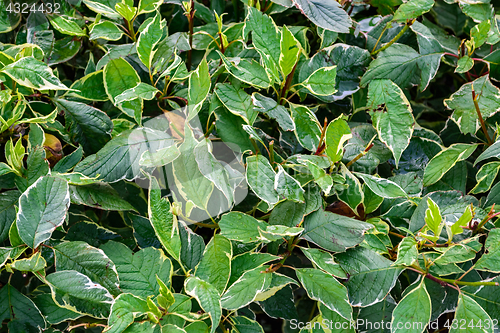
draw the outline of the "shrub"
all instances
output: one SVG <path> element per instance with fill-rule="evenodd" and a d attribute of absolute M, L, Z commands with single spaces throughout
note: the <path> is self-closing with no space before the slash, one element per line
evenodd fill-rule
<path fill-rule="evenodd" d="M 2 161 L 0 165 L 0 331 L 19 332 L 235 332 L 497 332 L 500 315 L 500 230 L 495 205 L 500 203 L 499 162 L 500 58 L 500 20 L 491 1 L 382 0 L 378 1 L 291 0 L 194 1 L 162 0 L 59 0 L 15 2 L 0 1 L 0 84 Z"/>

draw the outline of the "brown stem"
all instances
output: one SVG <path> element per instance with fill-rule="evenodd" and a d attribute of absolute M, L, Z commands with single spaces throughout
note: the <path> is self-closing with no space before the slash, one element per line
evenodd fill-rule
<path fill-rule="evenodd" d="M 188 51 L 186 65 L 189 72 L 191 70 L 192 62 L 192 56 L 194 27 L 194 12 L 195 14 L 194 5 L 194 0 L 191 0 L 190 5 L 190 11 L 187 15 L 189 24 L 189 44 L 190 48 Z"/>
<path fill-rule="evenodd" d="M 365 150 L 358 154 L 354 159 L 347 163 L 346 167 L 348 167 L 355 163 L 358 160 L 364 156 L 374 145 L 372 142 L 370 145 L 365 148 Z"/>
<path fill-rule="evenodd" d="M 279 104 L 282 105 L 283 105 L 283 101 L 285 100 L 292 82 L 293 77 L 298 63 L 296 63 L 293 68 L 289 75 L 287 77 L 284 85 L 283 88 L 280 93 L 279 100 Z"/>
<path fill-rule="evenodd" d="M 318 146 L 316 151 L 314 155 L 320 155 L 323 151 L 325 149 L 325 145 L 323 143 L 326 133 L 327 125 L 327 119 L 325 116 L 324 123 L 322 130 Z"/>
<path fill-rule="evenodd" d="M 474 89 L 473 87 L 472 90 L 472 96 L 474 104 L 479 120 L 481 124 L 482 129 L 485 135 L 489 146 L 491 146 L 493 143 L 490 137 L 485 123 L 482 117 L 477 99 L 480 96 L 478 95 L 476 96 Z"/>

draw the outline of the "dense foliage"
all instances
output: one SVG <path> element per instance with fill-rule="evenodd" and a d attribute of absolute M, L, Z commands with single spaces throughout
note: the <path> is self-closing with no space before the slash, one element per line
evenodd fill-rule
<path fill-rule="evenodd" d="M 183 2 L 176 0 L 52 0 L 16 2 L 0 1 L 0 134 L 2 157 L 0 168 L 0 332 L 239 332 L 498 332 L 500 315 L 500 227 L 495 205 L 500 205 L 500 88 L 500 19 L 491 0 L 370 0 L 204 0 Z"/>

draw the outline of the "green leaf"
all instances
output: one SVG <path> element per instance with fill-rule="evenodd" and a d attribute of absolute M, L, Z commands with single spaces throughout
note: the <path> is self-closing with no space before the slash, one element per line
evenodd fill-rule
<path fill-rule="evenodd" d="M 301 237 L 316 244 L 324 249 L 335 252 L 343 252 L 348 248 L 353 247 L 359 244 L 363 241 L 365 231 L 371 229 L 373 225 L 355 220 L 351 218 L 325 211 L 320 209 L 308 215 L 304 220 L 304 232 Z"/>
<path fill-rule="evenodd" d="M 258 114 L 253 108 L 251 96 L 242 89 L 230 84 L 217 84 L 215 90 L 216 95 L 225 107 L 231 112 L 236 115 L 241 117 L 247 124 L 252 125 L 254 122 Z"/>
<path fill-rule="evenodd" d="M 455 70 L 455 72 L 460 73 L 465 73 L 472 69 L 474 62 L 469 56 L 466 55 L 462 57 L 457 61 L 457 66 Z"/>
<path fill-rule="evenodd" d="M 303 228 L 297 227 L 290 227 L 278 225 L 271 225 L 273 226 L 268 226 L 264 229 L 259 229 L 260 236 L 259 238 L 266 241 L 273 242 L 271 241 L 281 240 L 285 237 L 297 236 L 303 232 Z"/>
<path fill-rule="evenodd" d="M 264 292 L 270 284 L 272 279 L 272 274 L 266 273 L 261 273 L 265 270 L 261 267 L 257 267 L 244 273 L 222 296 L 221 300 L 222 308 L 229 310 L 235 310 L 244 307 L 252 302 L 260 292 Z"/>
<path fill-rule="evenodd" d="M 312 94 L 320 96 L 328 96 L 333 94 L 337 91 L 335 88 L 336 82 L 335 78 L 337 73 L 336 66 L 329 67 L 324 67 L 317 70 L 312 73 L 306 80 L 301 83 L 304 87 L 308 89 Z"/>
<path fill-rule="evenodd" d="M 67 183 L 60 179 L 48 176 L 40 178 L 23 193 L 19 199 L 19 210 L 17 214 L 17 227 L 22 240 L 29 246 L 34 249 L 50 238 L 53 231 L 59 226 L 63 224 L 70 204 L 69 188 Z"/>
<path fill-rule="evenodd" d="M 275 261 L 280 259 L 280 257 L 267 253 L 255 252 L 247 252 L 233 257 L 231 261 L 231 276 L 228 285 L 230 286 L 240 278 L 245 272 L 261 266 L 271 261 Z"/>
<path fill-rule="evenodd" d="M 338 2 L 334 0 L 293 0 L 293 2 L 301 12 L 315 24 L 320 27 L 332 31 L 342 33 L 348 33 L 352 23 L 348 14 L 343 10 Z"/>
<path fill-rule="evenodd" d="M 118 2 L 114 7 L 117 12 L 127 21 L 132 21 L 133 19 L 136 15 L 137 8 L 133 7 L 133 3 L 131 4 L 130 5 L 124 2 Z"/>
<path fill-rule="evenodd" d="M 39 252 L 28 258 L 20 259 L 15 260 L 12 264 L 7 264 L 5 269 L 9 272 L 12 272 L 12 269 L 18 270 L 24 272 L 37 272 L 43 270 L 47 265 L 46 260 L 42 257 L 40 252 Z"/>
<path fill-rule="evenodd" d="M 139 162 L 142 155 L 145 151 L 155 152 L 161 149 L 172 145 L 173 140 L 169 135 L 164 132 L 146 128 L 139 128 L 132 130 L 124 131 L 118 136 L 109 141 L 104 147 L 95 154 L 87 157 L 75 167 L 75 172 L 79 172 L 89 177 L 94 177 L 99 176 L 103 181 L 112 183 L 124 179 L 129 180 L 133 180 L 141 175 Z"/>
<path fill-rule="evenodd" d="M 18 199 L 21 194 L 18 190 L 11 190 L 0 193 L 0 240 L 3 241 L 8 237 L 9 230 L 14 221 L 16 221 L 16 210 L 14 205 L 18 203 Z"/>
<path fill-rule="evenodd" d="M 223 293 L 227 285 L 231 272 L 231 264 L 230 264 L 233 253 L 231 242 L 222 235 L 215 235 L 206 246 L 202 259 L 196 268 L 195 275 L 201 279 L 207 282 L 218 290 L 219 293 Z"/>
<path fill-rule="evenodd" d="M 110 315 L 108 319 L 108 327 L 106 332 L 116 333 L 122 332 L 133 323 L 135 318 L 140 316 L 149 312 L 147 302 L 140 298 L 128 293 L 124 293 L 118 296 L 111 307 L 111 311 Z"/>
<path fill-rule="evenodd" d="M 361 183 L 359 182 L 358 178 L 353 175 L 345 166 L 346 165 L 341 164 L 341 172 L 340 174 L 345 180 L 344 184 L 347 185 L 347 188 L 340 191 L 337 191 L 337 195 L 340 200 L 348 205 L 355 214 L 358 215 L 358 206 L 363 203 L 364 199 L 364 193 L 362 189 Z"/>
<path fill-rule="evenodd" d="M 111 119 L 102 111 L 98 109 L 82 103 L 74 102 L 61 99 L 55 99 L 54 101 L 59 110 L 64 113 L 66 121 L 66 127 L 71 136 L 73 141 L 82 145 L 85 151 L 89 153 L 94 153 L 102 147 L 111 137 L 111 133 L 113 126 Z"/>
<path fill-rule="evenodd" d="M 171 145 L 173 146 L 162 148 L 155 152 L 151 152 L 148 150 L 143 152 L 139 162 L 140 166 L 151 167 L 160 167 L 170 163 L 180 156 L 180 152 L 178 147 L 175 145 Z"/>
<path fill-rule="evenodd" d="M 202 139 L 195 148 L 194 152 L 197 165 L 201 173 L 209 180 L 223 193 L 227 200 L 230 207 L 234 201 L 233 190 L 230 183 L 228 172 L 220 162 L 216 158 L 211 151 L 213 150 L 211 141 L 208 139 Z"/>
<path fill-rule="evenodd" d="M 331 162 L 332 163 L 336 163 L 342 159 L 344 143 L 352 138 L 351 131 L 346 121 L 340 116 L 332 121 L 330 123 L 327 128 L 325 137 L 326 151 L 325 151 Z"/>
<path fill-rule="evenodd" d="M 104 86 L 103 71 L 101 70 L 89 74 L 77 80 L 71 85 L 71 89 L 74 89 L 74 91 L 69 92 L 69 95 L 79 97 L 87 100 L 94 101 L 104 101 L 109 100 Z"/>
<path fill-rule="evenodd" d="M 347 277 L 346 273 L 342 269 L 338 263 L 336 263 L 332 255 L 328 252 L 319 249 L 311 248 L 301 248 L 301 250 L 307 258 L 319 268 L 328 273 L 334 276 L 339 278 L 346 279 Z"/>
<path fill-rule="evenodd" d="M 463 228 L 461 228 L 465 226 L 472 220 L 473 216 L 473 211 L 471 210 L 471 206 L 467 206 L 464 213 L 462 215 L 451 227 L 451 230 L 453 234 L 454 235 L 463 233 Z"/>
<path fill-rule="evenodd" d="M 241 81 L 249 84 L 256 87 L 265 89 L 269 87 L 271 83 L 271 80 L 266 70 L 259 63 L 252 59 L 248 61 L 243 59 L 242 59 L 237 63 L 233 64 L 221 53 L 217 51 L 222 60 L 227 71 L 236 78 Z"/>
<path fill-rule="evenodd" d="M 414 289 L 403 298 L 394 309 L 391 324 L 391 333 L 401 332 L 408 333 L 421 333 L 425 331 L 425 329 L 431 318 L 431 299 L 424 283 L 422 281 L 418 287 Z M 405 327 L 405 323 L 412 323 L 412 327 L 410 328 Z"/>
<path fill-rule="evenodd" d="M 217 118 L 216 123 L 216 128 L 220 138 L 232 148 L 233 150 L 241 152 L 248 151 L 248 150 L 252 151 L 255 149 L 251 143 L 249 136 L 242 127 L 245 123 L 241 117 L 237 116 L 230 112 L 225 108 L 221 106 L 215 109 L 215 113 Z"/>
<path fill-rule="evenodd" d="M 297 277 L 311 299 L 319 301 L 329 309 L 336 312 L 345 319 L 351 320 L 352 316 L 352 309 L 348 297 L 346 287 L 339 283 L 336 278 L 318 269 L 306 268 L 296 269 Z"/>
<path fill-rule="evenodd" d="M 299 58 L 301 49 L 300 48 L 300 44 L 299 42 L 286 26 L 284 26 L 281 33 L 280 48 L 280 53 L 279 64 L 283 77 L 287 77 L 291 73 L 297 62 Z"/>
<path fill-rule="evenodd" d="M 488 38 L 488 34 L 490 30 L 490 20 L 486 20 L 478 24 L 471 29 L 471 40 L 473 37 L 474 41 L 474 47 L 477 48 L 481 47 L 486 41 Z"/>
<path fill-rule="evenodd" d="M 32 57 L 26 57 L 21 59 L 4 67 L 0 71 L 6 74 L 15 81 L 21 85 L 38 90 L 69 90 L 53 73 L 51 69 L 44 63 Z"/>
<path fill-rule="evenodd" d="M 111 304 L 113 303 L 113 297 L 105 288 L 93 281 L 85 275 L 74 270 L 64 270 L 49 274 L 46 278 L 52 293 L 52 297 L 59 306 L 81 314 L 84 314 L 99 319 L 103 319 L 109 316 Z"/>
<path fill-rule="evenodd" d="M 476 263 L 475 268 L 479 270 L 490 271 L 488 272 L 499 273 L 500 271 L 500 266 L 497 259 L 500 252 L 500 229 L 495 228 L 490 231 L 486 240 L 485 247 L 487 251 Z"/>
<path fill-rule="evenodd" d="M 193 152 L 199 142 L 194 137 L 192 130 L 187 126 L 185 126 L 184 135 L 185 133 L 184 141 L 179 148 L 182 154 L 172 162 L 172 168 L 175 181 L 175 188 L 186 202 L 190 202 L 197 207 L 206 211 L 207 211 L 209 199 L 213 191 L 214 185 L 211 181 L 203 176 L 198 167 L 195 155 Z"/>
<path fill-rule="evenodd" d="M 368 104 L 371 110 L 370 114 L 372 118 L 374 126 L 377 130 L 380 139 L 393 153 L 396 164 L 398 168 L 399 161 L 403 152 L 409 144 L 410 139 L 412 135 L 415 122 L 410 104 L 403 92 L 397 85 L 389 80 L 374 80 L 369 84 L 368 100 Z"/>
<path fill-rule="evenodd" d="M 397 259 L 394 263 L 394 265 L 398 265 L 409 266 L 416 262 L 418 255 L 417 243 L 413 237 L 406 237 L 399 243 L 398 250 Z"/>
<path fill-rule="evenodd" d="M 476 150 L 477 146 L 476 144 L 464 144 L 456 143 L 458 144 L 453 144 L 449 147 L 443 150 L 434 156 L 429 162 L 426 167 L 424 172 L 424 176 L 423 180 L 424 186 L 428 186 L 433 184 L 440 180 L 457 162 L 465 160 Z"/>
<path fill-rule="evenodd" d="M 204 58 L 200 63 L 197 69 L 190 74 L 189 78 L 188 101 L 189 111 L 188 115 L 188 119 L 192 119 L 201 109 L 203 103 L 207 97 L 211 86 L 210 75 L 207 62 Z"/>
<path fill-rule="evenodd" d="M 43 331 L 46 327 L 46 323 L 42 314 L 32 300 L 20 292 L 9 284 L 5 284 L 0 291 L 0 321 L 4 323 L 6 319 L 10 319 L 7 325 L 9 332 L 22 332 L 33 333 Z"/>
<path fill-rule="evenodd" d="M 451 119 L 459 126 L 462 133 L 466 134 L 470 133 L 475 134 L 480 127 L 480 123 L 472 96 L 472 90 L 475 91 L 477 102 L 483 118 L 486 119 L 495 114 L 500 108 L 500 89 L 493 85 L 489 79 L 488 74 L 480 77 L 472 82 L 462 85 L 459 90 L 452 94 L 450 98 L 443 100 L 448 109 L 454 110 Z"/>
<path fill-rule="evenodd" d="M 348 289 L 349 298 L 352 306 L 357 306 L 366 307 L 374 304 L 385 298 L 395 285 L 401 269 L 392 265 L 393 262 L 369 249 L 361 247 L 349 250 L 345 253 L 336 255 L 336 258 L 339 262 L 343 270 L 349 274 L 349 279 L 346 285 Z"/>
<path fill-rule="evenodd" d="M 279 200 L 278 194 L 274 188 L 274 184 L 276 175 L 268 160 L 263 155 L 254 155 L 247 158 L 246 180 L 250 187 L 257 196 L 271 206 L 277 203 Z"/>
<path fill-rule="evenodd" d="M 483 152 L 481 153 L 474 163 L 475 167 L 478 163 L 493 157 L 498 158 L 500 158 L 500 141 L 496 141 Z"/>
<path fill-rule="evenodd" d="M 161 196 L 161 189 L 156 178 L 151 175 L 150 180 L 149 196 L 148 205 L 148 215 L 156 235 L 167 252 L 167 253 L 178 261 L 180 260 L 180 256 L 181 242 L 177 217 L 172 214 L 171 209 L 171 205 L 168 199 Z"/>
<path fill-rule="evenodd" d="M 416 18 L 430 11 L 434 4 L 434 0 L 411 0 L 402 4 L 396 11 L 393 18 L 393 21 L 405 21 L 411 19 Z"/>
<path fill-rule="evenodd" d="M 125 113 L 136 120 L 136 122 L 140 121 L 142 110 L 136 108 L 132 111 L 129 107 L 132 105 L 126 103 L 120 104 L 116 103 L 115 98 L 123 92 L 136 86 L 140 82 L 140 78 L 135 70 L 127 61 L 122 58 L 117 58 L 109 61 L 104 68 L 103 77 L 106 93 L 111 101 Z"/>
<path fill-rule="evenodd" d="M 120 197 L 117 191 L 112 188 L 108 183 L 96 183 L 94 184 L 79 186 L 70 186 L 70 198 L 73 203 L 84 205 L 104 210 L 114 210 L 119 211 L 136 210 L 131 204 Z"/>
<path fill-rule="evenodd" d="M 86 34 L 76 22 L 67 17 L 60 15 L 47 15 L 50 22 L 54 29 L 58 31 L 63 34 L 74 36 L 86 36 Z"/>
<path fill-rule="evenodd" d="M 420 91 L 424 91 L 436 74 L 443 54 L 441 49 L 437 50 L 421 47 L 419 53 L 409 46 L 404 44 L 395 43 L 385 50 L 380 52 L 375 60 L 371 62 L 368 69 L 361 79 L 360 85 L 364 87 L 373 80 L 382 79 L 388 79 L 392 81 L 401 88 L 405 88 L 420 83 Z"/>
<path fill-rule="evenodd" d="M 477 183 L 475 187 L 471 191 L 471 193 L 475 194 L 484 192 L 488 191 L 491 187 L 500 169 L 500 162 L 491 162 L 483 165 L 477 173 L 476 178 Z"/>
<path fill-rule="evenodd" d="M 100 1 L 82 0 L 88 8 L 95 12 L 106 16 L 112 19 L 117 19 L 121 16 L 115 11 L 115 4 L 119 2 L 118 0 L 110 0 Z"/>
<path fill-rule="evenodd" d="M 61 307 L 55 303 L 50 292 L 50 287 L 49 289 L 47 285 L 48 292 L 36 294 L 32 299 L 38 308 L 45 317 L 46 321 L 50 324 L 55 325 L 63 322 L 69 320 L 75 320 L 83 316 L 83 315 L 67 309 Z"/>
<path fill-rule="evenodd" d="M 145 299 L 150 296 L 158 295 L 159 291 L 159 285 L 156 276 L 160 277 L 161 279 L 169 284 L 173 270 L 171 261 L 165 256 L 161 250 L 150 247 L 146 248 L 134 253 L 124 244 L 113 241 L 109 241 L 100 247 L 104 252 L 112 261 L 115 265 L 119 278 L 121 290 L 126 293 L 130 293 Z"/>
<path fill-rule="evenodd" d="M 276 120 L 282 129 L 286 131 L 291 131 L 295 130 L 295 125 L 289 113 L 284 106 L 280 105 L 273 99 L 262 95 L 256 92 L 252 93 L 252 101 L 254 106 L 254 110 L 266 114 L 270 117 Z"/>
<path fill-rule="evenodd" d="M 163 35 L 163 31 L 164 21 L 161 21 L 161 15 L 157 14 L 149 24 L 142 31 L 137 41 L 137 53 L 141 62 L 149 69 L 151 74 L 151 69 L 153 62 L 154 55 L 156 51 L 155 49 Z"/>
<path fill-rule="evenodd" d="M 493 322 L 491 318 L 481 306 L 472 298 L 462 293 L 460 293 L 458 298 L 458 302 L 455 314 L 454 320 L 460 323 L 464 322 L 467 324 L 464 326 L 457 326 L 459 327 L 452 326 L 449 333 L 459 333 L 457 332 L 474 333 L 479 332 L 492 333 L 494 330 L 492 326 L 486 326 L 489 324 L 482 325 L 479 323 L 488 323 Z"/>
<path fill-rule="evenodd" d="M 314 180 L 326 194 L 329 194 L 332 188 L 333 184 L 333 180 L 331 176 L 327 174 L 324 170 L 309 160 L 305 160 L 306 164 L 314 179 Z"/>
<path fill-rule="evenodd" d="M 302 146 L 310 151 L 316 151 L 318 147 L 320 142 L 321 132 L 321 128 L 319 123 L 315 115 L 311 110 L 306 107 L 301 105 L 297 105 L 290 103 L 290 106 L 292 114 L 292 118 L 295 124 L 295 132 L 297 139 Z"/>
<path fill-rule="evenodd" d="M 17 27 L 21 21 L 22 16 L 20 11 L 14 11 L 16 10 L 8 11 L 7 8 L 10 3 L 12 6 L 12 2 L 0 2 L 0 33 L 5 33 L 11 31 Z"/>
<path fill-rule="evenodd" d="M 274 188 L 278 194 L 282 197 L 297 202 L 304 202 L 304 190 L 301 186 L 300 183 L 286 172 L 281 165 L 278 167 L 278 171 L 275 177 Z"/>
<path fill-rule="evenodd" d="M 113 41 L 119 40 L 123 35 L 123 31 L 119 29 L 117 25 L 112 22 L 108 21 L 102 21 L 92 27 L 89 35 L 89 39 L 92 40 L 99 39 L 103 39 Z"/>
<path fill-rule="evenodd" d="M 399 185 L 394 182 L 390 180 L 369 175 L 355 172 L 355 173 L 359 178 L 363 179 L 364 183 L 377 195 L 384 198 L 392 198 L 392 199 L 400 197 L 408 197 L 408 195 Z"/>
<path fill-rule="evenodd" d="M 181 242 L 181 248 L 180 257 L 182 264 L 189 269 L 194 271 L 197 265 L 201 259 L 205 248 L 205 244 L 203 238 L 192 231 L 186 226 L 181 226 L 179 230 L 180 230 Z"/>
<path fill-rule="evenodd" d="M 243 35 L 246 36 L 250 31 L 252 34 L 252 41 L 253 45 L 260 55 L 263 63 L 271 78 L 272 82 L 281 82 L 279 71 L 280 48 L 280 33 L 273 20 L 268 16 L 262 13 L 257 8 L 249 7 L 248 10 L 248 14 L 245 21 L 245 25 Z"/>
<path fill-rule="evenodd" d="M 231 212 L 224 214 L 219 222 L 219 226 L 221 230 L 221 234 L 225 237 L 231 240 L 235 240 L 244 243 L 252 243 L 258 241 L 259 235 L 260 237 L 259 230 L 260 229 L 266 230 L 266 223 L 258 220 L 249 215 L 243 213 L 237 212 Z"/>
<path fill-rule="evenodd" d="M 138 8 L 138 15 L 145 13 L 153 12 L 154 11 L 158 9 L 163 2 L 162 0 L 140 0 Z"/>
<path fill-rule="evenodd" d="M 425 220 L 426 224 L 434 234 L 435 236 L 439 236 L 441 230 L 440 226 L 442 221 L 442 217 L 440 212 L 439 207 L 431 198 L 427 198 L 427 203 L 428 207 L 425 213 Z"/>
<path fill-rule="evenodd" d="M 54 247 L 56 267 L 56 271 L 75 270 L 87 276 L 94 281 L 98 283 L 115 295 L 120 294 L 118 278 L 118 273 L 113 262 L 108 258 L 102 250 L 95 248 L 84 242 L 80 241 L 72 241 L 62 243 Z"/>
<path fill-rule="evenodd" d="M 238 332 L 245 333 L 264 333 L 264 331 L 260 324 L 256 321 L 243 316 L 233 316 L 232 318 L 231 316 L 231 321 L 234 327 Z"/>
<path fill-rule="evenodd" d="M 198 302 L 203 310 L 204 311 L 209 314 L 212 324 L 210 332 L 213 333 L 216 331 L 222 315 L 222 311 L 220 297 L 219 293 L 216 288 L 209 283 L 200 279 L 196 277 L 188 277 L 185 281 L 184 286 L 187 294 L 193 297 L 195 297 Z"/>
<path fill-rule="evenodd" d="M 141 82 L 137 84 L 134 88 L 131 88 L 116 96 L 115 103 L 119 104 L 127 101 L 131 101 L 138 98 L 144 100 L 152 100 L 160 91 L 152 86 Z"/>

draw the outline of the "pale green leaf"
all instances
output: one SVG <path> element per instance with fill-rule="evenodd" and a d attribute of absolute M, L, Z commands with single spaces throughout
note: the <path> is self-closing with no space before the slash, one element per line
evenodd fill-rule
<path fill-rule="evenodd" d="M 479 108 L 484 119 L 489 118 L 500 110 L 500 89 L 493 85 L 490 80 L 488 74 L 480 77 L 472 82 L 462 85 L 459 90 L 452 94 L 450 98 L 444 100 L 444 104 L 450 109 L 454 111 L 451 118 L 459 126 L 462 133 L 466 134 L 470 133 L 475 134 L 480 127 L 480 123 L 472 96 L 472 91 L 474 88 Z"/>
<path fill-rule="evenodd" d="M 352 316 L 352 309 L 348 297 L 346 287 L 339 283 L 336 278 L 318 269 L 306 268 L 296 269 L 297 277 L 311 299 L 319 301 L 331 310 L 336 312 L 345 319 L 351 320 Z"/>
<path fill-rule="evenodd" d="M 179 232 L 179 228 L 176 215 L 175 217 L 171 211 L 171 205 L 168 199 L 161 196 L 161 189 L 156 178 L 151 175 L 150 180 L 149 196 L 148 205 L 148 215 L 156 235 L 167 252 L 170 255 L 178 261 L 180 260 L 180 254 L 181 242 Z"/>
<path fill-rule="evenodd" d="M 374 126 L 377 130 L 380 140 L 392 151 L 397 167 L 404 150 L 408 147 L 415 123 L 410 104 L 403 92 L 397 85 L 389 80 L 374 80 L 369 84 L 368 99 L 368 104 L 371 110 L 371 114 Z"/>
<path fill-rule="evenodd" d="M 351 26 L 352 22 L 349 16 L 340 5 L 337 1 L 333 0 L 293 0 L 293 2 L 301 12 L 315 24 L 320 27 L 332 31 L 342 33 L 348 33 Z"/>
<path fill-rule="evenodd" d="M 114 41 L 118 40 L 123 36 L 123 31 L 119 29 L 117 25 L 112 22 L 108 21 L 102 21 L 92 27 L 89 37 L 90 40 L 101 39 L 109 40 Z"/>
<path fill-rule="evenodd" d="M 22 240 L 31 248 L 35 248 L 50 238 L 52 233 L 56 228 L 64 223 L 66 214 L 70 204 L 69 185 L 63 180 L 48 176 L 40 178 L 23 193 L 19 199 L 19 210 L 17 214 L 17 227 Z"/>
<path fill-rule="evenodd" d="M 230 264 L 233 252 L 231 242 L 222 235 L 215 235 L 206 246 L 202 259 L 196 268 L 195 275 L 199 278 L 207 282 L 215 288 L 221 295 L 226 288 L 231 272 L 231 264 Z"/>
<path fill-rule="evenodd" d="M 464 144 L 456 143 L 458 144 L 453 144 L 449 147 L 443 150 L 434 156 L 429 162 L 425 168 L 423 180 L 424 186 L 428 186 L 433 184 L 440 180 L 457 162 L 467 159 L 477 148 L 477 144 Z"/>
<path fill-rule="evenodd" d="M 39 90 L 69 90 L 53 73 L 51 69 L 44 63 L 32 57 L 26 57 L 21 59 L 4 67 L 0 71 L 6 74 L 19 84 L 31 88 Z"/>
<path fill-rule="evenodd" d="M 214 333 L 216 330 L 220 321 L 222 314 L 221 302 L 219 292 L 211 284 L 196 277 L 188 277 L 185 281 L 184 285 L 186 293 L 191 296 L 196 298 L 201 307 L 205 312 L 209 314 L 212 324 L 211 328 L 210 333 Z"/>
<path fill-rule="evenodd" d="M 247 162 L 246 179 L 249 186 L 259 198 L 265 201 L 269 205 L 273 205 L 279 201 L 279 197 L 274 187 L 275 178 L 276 174 L 267 159 L 261 155 L 255 155 L 247 157 Z"/>
<path fill-rule="evenodd" d="M 103 319 L 109 316 L 111 304 L 114 302 L 113 298 L 109 291 L 85 275 L 74 270 L 64 270 L 49 274 L 46 278 L 51 290 L 53 298 L 58 305 L 72 311 L 90 316 L 99 319 Z"/>
<path fill-rule="evenodd" d="M 71 270 L 75 270 L 87 276 L 95 282 L 100 284 L 115 295 L 122 293 L 118 288 L 119 284 L 118 279 L 118 273 L 113 262 L 108 258 L 102 250 L 95 248 L 84 242 L 80 241 L 71 241 L 62 243 L 54 247 L 56 267 L 56 271 Z"/>
<path fill-rule="evenodd" d="M 418 287 L 414 289 L 403 298 L 394 309 L 391 324 L 391 333 L 421 333 L 425 331 L 425 329 L 431 318 L 431 299 L 424 283 L 422 281 Z M 406 323 L 412 323 L 411 328 L 405 327 Z"/>
<path fill-rule="evenodd" d="M 222 296 L 221 303 L 223 308 L 229 310 L 235 310 L 243 307 L 251 303 L 256 298 L 258 294 L 265 291 L 272 281 L 272 274 L 262 271 L 266 270 L 261 267 L 257 267 L 244 273 Z"/>
<path fill-rule="evenodd" d="M 342 159 L 343 153 L 344 143 L 349 140 L 352 136 L 351 131 L 346 121 L 345 121 L 341 116 L 330 122 L 327 128 L 326 133 L 325 139 L 326 149 L 325 151 L 331 162 L 334 163 L 339 161 Z"/>
<path fill-rule="evenodd" d="M 335 87 L 336 85 L 336 72 L 337 74 L 336 66 L 329 67 L 323 67 L 315 71 L 303 82 L 301 84 L 306 88 L 313 94 L 319 96 L 328 96 L 333 94 L 337 91 Z"/>
<path fill-rule="evenodd" d="M 304 232 L 301 237 L 327 250 L 335 252 L 343 252 L 348 248 L 356 246 L 364 240 L 364 232 L 374 227 L 372 224 L 361 222 L 345 216 L 339 215 L 326 211 L 320 209 L 306 216 L 304 223 Z"/>
<path fill-rule="evenodd" d="M 115 265 L 119 277 L 120 289 L 126 293 L 130 293 L 145 299 L 149 296 L 155 296 L 159 294 L 160 287 L 156 278 L 157 276 L 169 285 L 173 271 L 172 262 L 167 258 L 161 250 L 151 247 L 145 248 L 135 253 L 123 244 L 113 241 L 109 241 L 100 247 Z"/>

